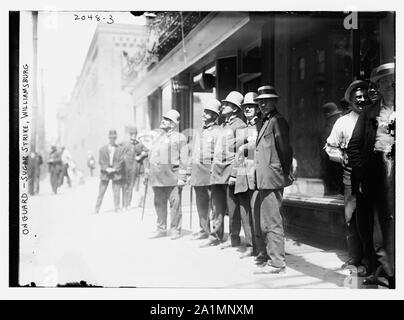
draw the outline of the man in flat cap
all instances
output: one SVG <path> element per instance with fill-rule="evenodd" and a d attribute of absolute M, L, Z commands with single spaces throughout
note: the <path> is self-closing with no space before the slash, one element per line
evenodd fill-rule
<path fill-rule="evenodd" d="M 122 182 L 123 178 L 124 161 L 123 156 L 122 147 L 118 146 L 116 142 L 117 138 L 117 131 L 111 128 L 108 135 L 109 143 L 106 145 L 100 148 L 99 153 L 100 179 L 99 192 L 96 203 L 95 213 L 99 213 L 100 208 L 110 180 L 112 183 L 112 187 L 114 202 L 115 213 L 121 210 L 120 205 L 120 195 L 123 188 Z"/>
<path fill-rule="evenodd" d="M 129 129 L 129 142 L 123 146 L 124 168 L 124 184 L 123 207 L 126 211 L 129 209 L 132 199 L 134 184 L 138 181 L 139 177 L 139 170 L 142 163 L 148 154 L 148 149 L 144 145 L 144 144 L 137 140 L 137 128 L 132 126 Z"/>
<path fill-rule="evenodd" d="M 218 135 L 219 135 L 220 129 L 218 122 L 221 104 L 218 100 L 212 99 L 206 103 L 203 107 L 202 123 L 203 127 L 200 135 L 193 139 L 192 157 L 190 175 L 191 173 L 190 184 L 195 189 L 196 203 L 199 219 L 200 230 L 192 236 L 195 240 L 208 238 L 210 234 L 210 226 L 209 211 L 211 207 L 211 187 L 210 178 L 213 155 Z"/>
<path fill-rule="evenodd" d="M 353 191 L 363 195 L 369 214 L 369 229 L 373 234 L 374 253 L 376 258 L 372 267 L 373 274 L 363 282 L 367 284 L 380 283 L 379 276 L 387 279 L 389 288 L 395 288 L 395 63 L 386 63 L 376 68 L 372 73 L 371 81 L 376 84 L 380 99 L 371 107 L 363 111 L 360 115 L 349 143 L 347 151 L 349 163 L 353 169 L 353 185 Z"/>
<path fill-rule="evenodd" d="M 157 131 L 157 135 L 149 154 L 149 183 L 154 192 L 154 204 L 157 215 L 157 229 L 152 238 L 158 238 L 167 236 L 167 201 L 170 205 L 170 227 L 171 239 L 175 240 L 181 237 L 182 218 L 181 205 L 181 197 L 182 189 L 186 182 L 186 178 L 188 159 L 188 150 L 186 136 L 174 130 L 179 126 L 180 115 L 177 110 L 172 109 L 165 113 L 161 121 L 160 127 Z"/>
<path fill-rule="evenodd" d="M 213 223 L 211 232 L 207 243 L 201 246 L 214 246 L 219 244 L 223 241 L 224 229 L 224 218 L 227 208 L 229 216 L 229 237 L 227 242 L 222 248 L 231 246 L 235 247 L 240 245 L 240 237 L 241 225 L 240 208 L 238 199 L 234 193 L 234 184 L 230 186 L 229 181 L 236 152 L 237 147 L 235 144 L 237 131 L 246 127 L 245 123 L 242 119 L 243 116 L 241 106 L 243 99 L 242 94 L 236 91 L 231 91 L 222 102 L 223 107 L 221 111 L 224 121 L 217 139 L 214 154 L 210 180 L 212 187 L 212 207 Z"/>
<path fill-rule="evenodd" d="M 255 157 L 257 185 L 259 191 L 261 220 L 261 231 L 266 245 L 266 249 L 269 260 L 265 266 L 254 272 L 254 274 L 276 274 L 284 272 L 286 267 L 285 258 L 285 241 L 281 208 L 282 204 L 284 187 L 288 186 L 292 183 L 291 170 L 293 156 L 291 147 L 289 143 L 289 129 L 287 121 L 276 109 L 278 97 L 274 87 L 269 85 L 258 88 L 258 95 L 256 99 L 259 105 L 263 118 L 261 123 L 256 143 L 256 153 Z"/>
<path fill-rule="evenodd" d="M 365 253 L 366 247 L 366 242 L 361 241 L 361 236 L 360 229 L 361 225 L 360 215 L 364 214 L 361 203 L 356 203 L 363 199 L 357 199 L 352 192 L 351 179 L 352 169 L 348 163 L 348 159 L 346 151 L 355 126 L 361 112 L 371 104 L 367 91 L 368 89 L 368 82 L 361 80 L 356 80 L 351 83 L 346 90 L 344 98 L 351 104 L 351 111 L 338 119 L 337 119 L 327 140 L 324 148 L 331 161 L 338 163 L 343 167 L 344 202 L 346 229 L 349 260 L 344 263 L 343 267 L 350 265 L 358 267 L 363 265 L 367 266 L 369 260 Z M 365 275 L 367 270 L 362 270 L 361 274 Z"/>

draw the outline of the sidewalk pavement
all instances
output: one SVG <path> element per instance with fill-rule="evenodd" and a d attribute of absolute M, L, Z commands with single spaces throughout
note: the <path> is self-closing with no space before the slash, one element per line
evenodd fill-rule
<path fill-rule="evenodd" d="M 357 288 L 361 281 L 348 271 L 339 269 L 347 257 L 345 252 L 340 250 L 326 249 L 304 243 L 295 238 L 286 238 L 287 266 L 286 273 L 277 275 L 254 275 L 255 265 L 252 257 L 240 260 L 238 248 L 221 249 L 217 247 L 199 248 L 203 240 L 191 240 L 191 233 L 198 231 L 197 209 L 193 207 L 193 225 L 190 229 L 189 188 L 183 191 L 183 237 L 177 240 L 172 240 L 168 237 L 156 239 L 148 239 L 155 229 L 156 217 L 153 206 L 153 193 L 150 188 L 146 203 L 145 218 L 141 220 L 141 208 L 132 208 L 128 211 L 119 213 L 113 211 L 112 189 L 108 187 L 100 213 L 93 214 L 98 188 L 98 178 L 87 178 L 85 184 L 69 188 L 64 185 L 56 196 L 51 193 L 48 181 L 42 181 L 40 195 L 29 198 L 28 235 L 21 235 L 20 285 L 35 282 L 37 286 L 51 286 L 84 280 L 89 284 L 110 287 L 128 286 L 133 287 L 164 288 Z M 228 223 L 226 218 L 226 233 Z"/>

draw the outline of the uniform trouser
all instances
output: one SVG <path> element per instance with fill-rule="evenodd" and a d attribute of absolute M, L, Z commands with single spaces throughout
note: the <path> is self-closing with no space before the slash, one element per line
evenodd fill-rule
<path fill-rule="evenodd" d="M 261 231 L 266 245 L 266 249 L 269 259 L 268 263 L 274 267 L 285 267 L 285 239 L 284 234 L 283 221 L 281 213 L 281 209 L 283 197 L 283 187 L 282 189 L 268 190 L 259 190 L 261 227 Z"/>
<path fill-rule="evenodd" d="M 28 177 L 28 192 L 30 195 L 34 195 L 35 193 L 35 187 L 36 181 L 38 178 L 34 175 Z"/>
<path fill-rule="evenodd" d="M 34 194 L 38 194 L 39 192 L 40 176 L 40 174 L 38 174 L 35 176 L 34 185 Z"/>
<path fill-rule="evenodd" d="M 135 172 L 130 171 L 126 173 L 126 178 L 123 187 L 123 207 L 128 208 L 130 205 L 132 201 L 133 191 L 135 180 Z"/>
<path fill-rule="evenodd" d="M 212 200 L 213 222 L 211 236 L 221 240 L 223 239 L 224 225 L 223 226 L 226 207 L 227 207 L 229 215 L 229 237 L 231 241 L 231 246 L 236 246 L 240 245 L 241 218 L 240 213 L 240 206 L 238 197 L 234 193 L 234 186 L 230 186 L 226 184 L 218 184 L 216 185 L 212 185 Z"/>
<path fill-rule="evenodd" d="M 196 199 L 196 204 L 199 218 L 200 232 L 201 233 L 208 235 L 210 234 L 210 227 L 209 210 L 211 206 L 211 186 L 194 186 L 195 193 Z"/>
<path fill-rule="evenodd" d="M 373 233 L 372 238 L 375 256 L 378 263 L 387 276 L 391 277 L 395 275 L 395 164 L 393 160 L 387 160 L 383 153 L 375 153 L 371 160 L 370 172 L 368 174 L 369 179 L 365 185 L 365 201 L 369 204 L 371 223 L 373 226 Z"/>
<path fill-rule="evenodd" d="M 344 192 L 344 207 L 346 227 L 346 237 L 349 257 L 357 263 L 360 263 L 363 257 L 362 243 L 359 231 L 359 225 L 357 219 L 358 216 L 357 211 L 357 198 L 352 194 L 351 177 L 351 168 L 344 168 L 343 174 Z"/>
<path fill-rule="evenodd" d="M 167 201 L 170 205 L 170 228 L 173 233 L 181 233 L 182 221 L 181 198 L 182 188 L 175 186 L 170 186 L 164 187 L 153 187 L 154 195 L 154 204 L 157 215 L 157 232 L 166 232 L 167 228 Z"/>
<path fill-rule="evenodd" d="M 256 245 L 252 246 L 255 242 L 255 234 L 253 226 L 253 219 L 252 214 L 253 216 L 254 201 L 253 197 L 255 190 L 248 190 L 248 191 L 236 194 L 239 198 L 240 208 L 240 212 L 241 220 L 245 236 L 246 247 L 254 247 L 256 250 Z"/>
<path fill-rule="evenodd" d="M 120 207 L 120 195 L 121 191 L 123 188 L 122 181 L 118 180 L 120 181 L 112 181 L 112 189 L 113 193 L 114 205 L 115 210 L 118 210 Z M 110 180 L 100 180 L 99 188 L 99 192 L 96 203 L 96 207 L 95 212 L 99 212 L 104 196 L 108 186 Z"/>

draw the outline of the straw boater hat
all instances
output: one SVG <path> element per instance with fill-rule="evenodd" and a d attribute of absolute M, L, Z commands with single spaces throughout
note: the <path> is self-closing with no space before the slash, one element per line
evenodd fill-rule
<path fill-rule="evenodd" d="M 217 114 L 218 115 L 220 114 L 220 110 L 221 104 L 218 100 L 214 99 L 212 99 L 205 104 L 203 108 L 205 110 L 209 110 Z"/>
<path fill-rule="evenodd" d="M 368 89 L 369 83 L 365 81 L 361 80 L 355 80 L 350 84 L 346 90 L 344 95 L 344 99 L 349 102 L 351 102 L 351 93 L 359 89 Z"/>
<path fill-rule="evenodd" d="M 258 103 L 255 100 L 257 96 L 258 95 L 254 92 L 249 92 L 244 96 L 244 100 L 242 104 L 243 107 L 247 105 L 256 105 L 257 107 Z"/>
<path fill-rule="evenodd" d="M 236 91 L 231 91 L 224 100 L 221 101 L 223 102 L 227 102 L 231 103 L 241 109 L 241 104 L 243 100 L 243 95 L 240 93 Z"/>
<path fill-rule="evenodd" d="M 256 98 L 256 100 L 274 98 L 279 98 L 279 96 L 276 91 L 274 87 L 269 85 L 265 85 L 258 88 L 258 95 Z"/>
<path fill-rule="evenodd" d="M 177 110 L 173 109 L 170 110 L 164 114 L 163 118 L 164 118 L 168 119 L 172 121 L 177 125 L 179 124 L 180 114 Z"/>
<path fill-rule="evenodd" d="M 372 70 L 371 76 L 370 79 L 373 83 L 375 83 L 380 79 L 386 76 L 395 74 L 395 63 L 385 63 L 387 64 L 383 64 Z"/>

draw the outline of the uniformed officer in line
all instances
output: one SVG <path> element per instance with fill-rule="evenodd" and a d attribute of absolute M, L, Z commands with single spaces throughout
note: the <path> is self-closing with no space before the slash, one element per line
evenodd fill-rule
<path fill-rule="evenodd" d="M 254 158 L 256 145 L 257 131 L 257 123 L 260 113 L 258 103 L 254 100 L 258 95 L 253 92 L 248 92 L 245 96 L 242 104 L 247 123 L 247 127 L 239 131 L 237 138 L 242 140 L 242 144 L 238 150 L 230 181 L 235 180 L 235 189 L 234 193 L 238 196 L 240 203 L 240 213 L 245 236 L 246 250 L 239 258 L 245 258 L 253 255 L 257 256 L 257 262 L 262 262 L 262 258 L 266 256 L 265 244 L 262 238 L 260 228 L 260 214 L 258 198 L 258 191 L 256 187 L 255 167 Z"/>
<path fill-rule="evenodd" d="M 192 155 L 190 185 L 195 189 L 196 203 L 199 219 L 200 230 L 192 236 L 195 240 L 208 238 L 210 231 L 210 224 L 209 213 L 211 206 L 211 187 L 210 178 L 213 155 L 216 142 L 220 129 L 218 123 L 221 104 L 218 100 L 213 99 L 204 105 L 203 110 L 202 121 L 203 125 L 202 132 L 194 141 L 192 151 Z"/>
<path fill-rule="evenodd" d="M 259 195 L 261 226 L 261 231 L 265 241 L 267 254 L 269 258 L 267 264 L 253 273 L 257 274 L 264 273 L 275 274 L 280 273 L 285 271 L 285 241 L 281 209 L 283 197 L 283 189 L 292 183 L 291 170 L 293 156 L 291 147 L 289 143 L 289 129 L 287 121 L 276 109 L 278 97 L 274 87 L 270 86 L 263 86 L 258 89 L 258 95 L 256 99 L 259 104 L 262 115 L 262 120 L 259 126 L 259 131 L 256 143 L 256 152 L 255 157 L 257 184 L 259 191 Z"/>
<path fill-rule="evenodd" d="M 133 190 L 135 182 L 139 175 L 139 169 L 142 162 L 147 156 L 148 149 L 144 145 L 144 144 L 137 140 L 137 128 L 133 126 L 129 128 L 129 133 L 130 141 L 123 146 L 124 163 L 125 170 L 124 168 L 125 175 L 124 173 L 123 208 L 124 210 L 128 210 L 132 201 Z"/>
<path fill-rule="evenodd" d="M 241 229 L 240 208 L 238 199 L 234 193 L 234 184 L 229 186 L 229 182 L 237 147 L 235 143 L 237 130 L 245 128 L 246 124 L 242 119 L 243 116 L 241 106 L 243 99 L 242 94 L 236 91 L 232 91 L 228 95 L 222 102 L 222 114 L 225 119 L 219 134 L 215 148 L 214 157 L 211 172 L 210 182 L 212 186 L 212 211 L 213 221 L 211 233 L 207 242 L 201 247 L 210 246 L 214 246 L 220 244 L 223 239 L 224 227 L 223 223 L 226 210 L 228 210 L 229 218 L 229 235 L 228 242 L 222 247 L 235 246 L 240 246 L 240 238 L 239 234 Z"/>
<path fill-rule="evenodd" d="M 178 239 L 181 235 L 182 220 L 181 203 L 181 197 L 182 189 L 186 182 L 187 165 L 188 157 L 188 149 L 186 137 L 182 134 L 175 130 L 179 125 L 180 115 L 177 110 L 171 109 L 163 116 L 157 136 L 150 151 L 149 162 L 150 167 L 149 172 L 149 183 L 154 192 L 154 204 L 157 215 L 157 229 L 152 238 L 157 238 L 167 236 L 167 201 L 170 205 L 170 213 L 171 217 L 170 226 L 171 239 Z"/>

